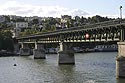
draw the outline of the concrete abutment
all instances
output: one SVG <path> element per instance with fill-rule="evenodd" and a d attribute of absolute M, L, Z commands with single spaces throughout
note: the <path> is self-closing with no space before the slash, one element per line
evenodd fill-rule
<path fill-rule="evenodd" d="M 58 44 L 60 44 L 60 49 L 58 53 L 58 64 L 75 64 L 75 60 L 74 53 L 72 49 L 72 45 L 68 43 L 66 43 L 62 42 Z"/>
<path fill-rule="evenodd" d="M 20 55 L 24 56 L 27 55 L 25 56 L 30 55 L 30 47 L 29 49 L 28 44 L 22 43 L 21 42 L 20 54 Z"/>
<path fill-rule="evenodd" d="M 116 78 L 125 78 L 125 42 L 118 42 L 118 56 L 116 58 Z"/>
<path fill-rule="evenodd" d="M 45 59 L 46 58 L 45 53 L 44 44 L 36 43 L 35 44 L 35 49 L 33 49 L 34 60 L 35 59 Z"/>

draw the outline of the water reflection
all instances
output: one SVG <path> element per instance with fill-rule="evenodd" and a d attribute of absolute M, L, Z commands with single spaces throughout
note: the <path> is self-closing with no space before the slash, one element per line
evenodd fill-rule
<path fill-rule="evenodd" d="M 125 83 L 125 79 L 116 79 L 117 81 L 117 83 Z"/>
<path fill-rule="evenodd" d="M 58 79 L 59 81 L 59 83 L 71 83 L 75 82 L 74 71 L 74 65 L 59 65 L 58 69 L 60 70 L 60 74 L 62 75 L 60 79 Z"/>

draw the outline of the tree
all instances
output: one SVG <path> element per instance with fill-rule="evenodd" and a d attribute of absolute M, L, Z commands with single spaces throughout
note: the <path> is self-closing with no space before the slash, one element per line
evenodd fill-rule
<path fill-rule="evenodd" d="M 11 31 L 7 30 L 3 30 L 1 31 L 0 32 L 0 50 L 2 50 L 13 51 L 14 49 L 14 45 L 12 37 L 12 35 Z"/>
<path fill-rule="evenodd" d="M 51 25 L 55 25 L 57 22 L 55 18 L 50 18 L 48 21 L 49 24 Z"/>
<path fill-rule="evenodd" d="M 79 16 L 75 16 L 75 21 L 79 21 L 78 22 L 80 21 L 80 17 Z"/>
<path fill-rule="evenodd" d="M 82 24 L 86 24 L 87 23 L 87 19 L 82 16 L 80 20 L 81 25 Z"/>
<path fill-rule="evenodd" d="M 51 25 L 49 23 L 45 23 L 43 27 L 43 30 L 47 30 L 47 31 L 51 30 Z"/>
<path fill-rule="evenodd" d="M 39 24 L 39 20 L 37 19 L 33 19 L 32 23 L 33 21 L 33 25 L 36 24 L 34 25 Z"/>
<path fill-rule="evenodd" d="M 24 18 L 19 18 L 15 20 L 12 21 L 19 22 L 26 22 Z"/>
<path fill-rule="evenodd" d="M 51 31 L 55 31 L 56 30 L 56 26 L 54 25 L 51 26 Z"/>
<path fill-rule="evenodd" d="M 14 44 L 12 38 L 5 37 L 3 41 L 4 41 L 3 44 L 3 49 L 7 50 L 8 51 L 13 51 L 14 49 Z"/>
<path fill-rule="evenodd" d="M 10 17 L 8 16 L 4 16 L 5 18 L 5 22 L 10 22 Z"/>
<path fill-rule="evenodd" d="M 70 20 L 69 22 L 68 20 L 66 24 L 68 29 L 69 27 L 70 29 L 71 25 Z"/>
<path fill-rule="evenodd" d="M 7 25 L 5 21 L 4 23 L 0 23 L 0 28 L 2 29 L 6 29 L 7 27 Z"/>
<path fill-rule="evenodd" d="M 3 33 L 4 37 L 12 38 L 13 35 L 11 31 L 9 30 L 5 30 L 1 33 Z"/>
<path fill-rule="evenodd" d="M 107 21 L 111 20 L 106 17 L 102 17 L 98 15 L 94 16 L 91 18 L 91 23 L 94 23 Z"/>

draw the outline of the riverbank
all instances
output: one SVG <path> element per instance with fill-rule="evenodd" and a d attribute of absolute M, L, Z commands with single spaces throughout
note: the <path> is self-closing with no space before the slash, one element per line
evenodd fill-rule
<path fill-rule="evenodd" d="M 17 56 L 19 55 L 13 52 L 11 52 L 4 50 L 0 50 L 0 57 L 4 57 L 13 56 Z"/>

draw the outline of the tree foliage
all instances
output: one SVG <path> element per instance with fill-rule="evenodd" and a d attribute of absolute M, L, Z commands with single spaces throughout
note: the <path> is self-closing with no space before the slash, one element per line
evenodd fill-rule
<path fill-rule="evenodd" d="M 0 50 L 2 50 L 13 51 L 14 49 L 14 44 L 12 36 L 12 33 L 8 30 L 4 30 L 0 31 Z"/>
<path fill-rule="evenodd" d="M 23 33 L 22 31 L 20 35 L 22 36 L 34 34 L 45 32 L 55 31 L 56 29 L 56 24 L 59 24 L 61 27 L 65 25 L 67 27 L 65 28 L 69 28 L 81 26 L 88 24 L 91 24 L 101 22 L 112 20 L 111 18 L 99 16 L 100 15 L 95 15 L 97 16 L 89 17 L 88 18 L 81 16 L 83 17 L 75 16 L 74 19 L 67 19 L 66 23 L 64 23 L 64 25 L 61 25 L 61 21 L 57 20 L 55 19 L 57 18 L 50 17 L 46 18 L 46 19 L 41 21 L 41 24 L 38 19 L 33 19 L 31 23 L 31 27 L 32 25 L 31 29 L 26 29 Z M 42 26 L 42 28 L 39 28 L 39 24 L 43 25 Z"/>
<path fill-rule="evenodd" d="M 39 20 L 37 19 L 33 19 L 32 23 L 33 25 L 38 24 L 39 24 Z"/>

